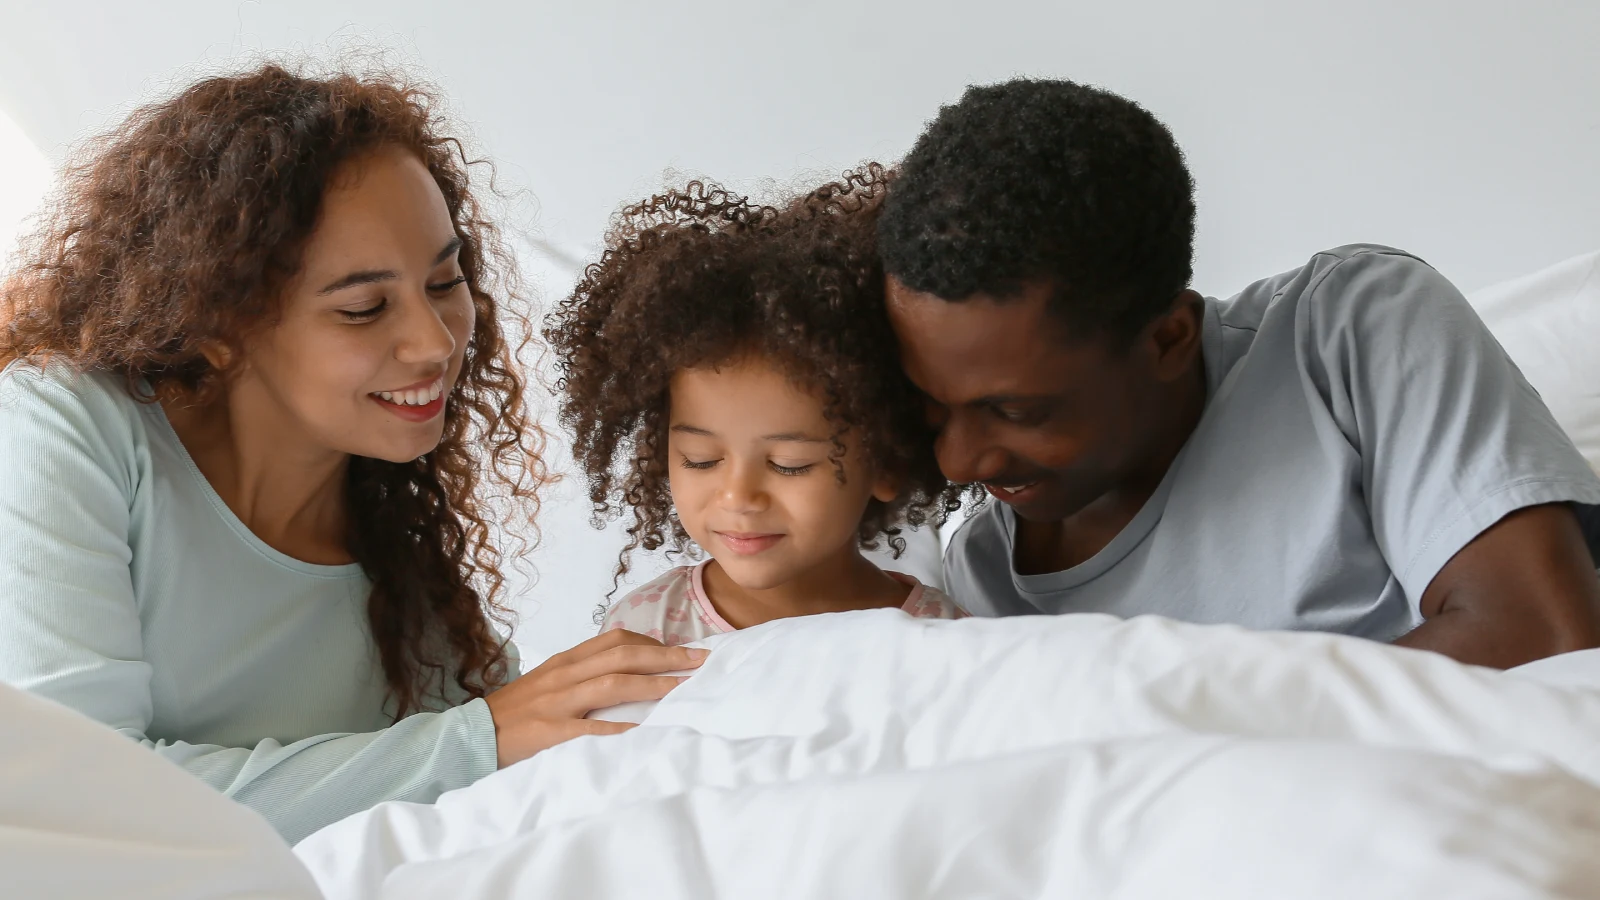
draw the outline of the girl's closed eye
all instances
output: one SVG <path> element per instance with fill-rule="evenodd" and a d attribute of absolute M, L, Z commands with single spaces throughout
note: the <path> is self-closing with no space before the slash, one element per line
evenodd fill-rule
<path fill-rule="evenodd" d="M 684 468 L 697 470 L 705 470 L 713 468 L 720 459 L 695 460 L 686 455 L 682 455 L 682 465 Z"/>
<path fill-rule="evenodd" d="M 778 461 L 774 460 L 768 463 L 774 471 L 781 475 L 792 476 L 802 475 L 812 470 L 816 464 L 809 463 L 786 465 Z"/>

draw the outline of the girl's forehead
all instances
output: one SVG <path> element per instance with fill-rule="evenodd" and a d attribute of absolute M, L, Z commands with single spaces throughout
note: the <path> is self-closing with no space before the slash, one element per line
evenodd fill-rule
<path fill-rule="evenodd" d="M 801 437 L 826 441 L 834 430 L 826 419 L 821 395 L 765 359 L 749 358 L 708 366 L 678 370 L 672 379 L 670 393 L 670 420 L 675 433 L 703 433 L 717 436 L 772 439 Z"/>

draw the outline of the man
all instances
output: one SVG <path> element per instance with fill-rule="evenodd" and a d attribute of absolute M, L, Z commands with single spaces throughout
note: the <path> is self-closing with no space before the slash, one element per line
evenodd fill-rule
<path fill-rule="evenodd" d="M 1383 247 L 1338 247 L 1221 303 L 1192 291 L 1193 183 L 1170 132 L 1140 106 L 1107 92 L 1062 81 L 1019 80 L 970 90 L 931 124 L 904 161 L 879 222 L 890 309 L 908 376 L 927 394 L 941 468 L 953 480 L 983 484 L 995 498 L 955 535 L 945 560 L 949 590 L 981 615 L 1083 612 L 1158 614 L 1195 622 L 1340 632 L 1441 652 L 1464 662 L 1505 667 L 1600 643 L 1600 584 L 1573 505 L 1600 504 L 1600 482 L 1454 286 L 1418 258 Z"/>

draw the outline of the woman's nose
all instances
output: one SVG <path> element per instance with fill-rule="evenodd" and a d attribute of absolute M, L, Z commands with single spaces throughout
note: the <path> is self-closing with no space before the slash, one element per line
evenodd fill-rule
<path fill-rule="evenodd" d="M 434 304 L 423 297 L 406 303 L 407 313 L 403 318 L 395 355 L 399 362 L 411 364 L 432 364 L 450 360 L 456 348 L 456 339 Z"/>

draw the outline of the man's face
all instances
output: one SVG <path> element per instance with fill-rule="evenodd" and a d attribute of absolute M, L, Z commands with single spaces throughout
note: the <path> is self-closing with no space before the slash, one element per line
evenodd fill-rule
<path fill-rule="evenodd" d="M 955 303 L 909 289 L 890 277 L 888 284 L 888 309 L 908 376 L 928 398 L 930 422 L 938 428 L 936 454 L 945 476 L 958 483 L 980 483 L 1025 519 L 1044 523 L 1064 519 L 1141 476 L 1165 414 L 1156 356 L 1140 341 L 1116 343 L 1104 338 L 1076 336 L 1048 307 L 1051 291 L 1047 283 L 1030 284 L 1017 296 L 1001 300 L 981 294 Z"/>

